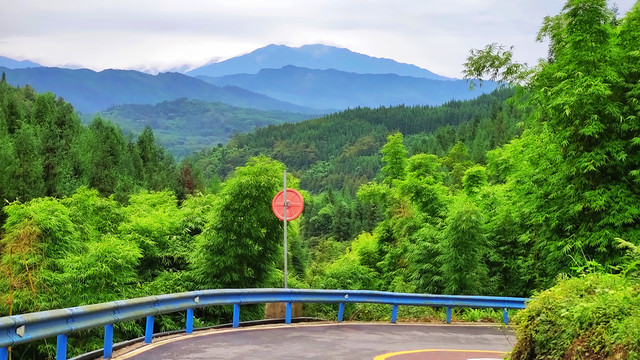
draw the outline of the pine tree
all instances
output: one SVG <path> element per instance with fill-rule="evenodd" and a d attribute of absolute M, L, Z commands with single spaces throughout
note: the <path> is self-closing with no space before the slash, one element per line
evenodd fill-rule
<path fill-rule="evenodd" d="M 39 152 L 40 145 L 32 126 L 24 123 L 21 128 L 15 133 L 14 148 L 14 153 L 16 157 L 16 163 L 14 168 L 14 172 L 11 177 L 14 183 L 15 195 L 22 201 L 27 201 L 45 195 L 45 185 L 43 179 L 43 170 L 42 168 L 43 160 Z"/>

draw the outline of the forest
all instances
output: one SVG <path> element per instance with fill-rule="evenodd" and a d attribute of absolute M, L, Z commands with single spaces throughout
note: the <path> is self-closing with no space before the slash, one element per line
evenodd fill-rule
<path fill-rule="evenodd" d="M 316 117 L 312 115 L 274 110 L 269 111 L 231 106 L 221 102 L 207 102 L 200 100 L 184 98 L 179 98 L 171 101 L 164 101 L 154 105 L 130 104 L 113 106 L 95 114 L 86 114 L 80 117 L 83 121 L 88 123 L 97 115 L 118 125 L 126 133 L 140 134 L 147 125 L 152 127 L 157 143 L 177 158 L 182 158 L 194 152 L 214 146 L 220 143 L 225 144 L 233 134 L 251 131 L 255 128 L 272 124 L 293 123 Z"/>
<path fill-rule="evenodd" d="M 37 94 L 30 87 L 16 88 L 0 81 L 0 194 L 3 198 L 0 243 L 0 316 L 150 295 L 201 289 L 283 286 L 282 225 L 270 212 L 271 199 L 282 186 L 282 173 L 286 166 L 289 186 L 301 190 L 307 203 L 301 220 L 289 223 L 289 283 L 292 287 L 365 289 L 406 292 L 534 297 L 529 307 L 516 315 L 518 340 L 511 359 L 640 359 L 640 254 L 638 250 L 640 225 L 640 2 L 621 18 L 601 0 L 569 0 L 560 14 L 546 18 L 538 36 L 549 41 L 549 56 L 534 67 L 512 62 L 512 50 L 493 44 L 471 53 L 464 68 L 468 79 L 490 78 L 504 87 L 474 100 L 450 102 L 439 107 L 356 108 L 296 124 L 273 125 L 235 136 L 228 143 L 189 156 L 179 164 L 156 142 L 150 127 L 136 137 L 127 136 L 115 125 L 98 117 L 84 127 L 71 106 L 51 93 Z M 91 332 L 70 338 L 71 352 L 78 353 L 100 347 L 101 335 Z M 221 323 L 230 319 L 230 308 L 196 311 L 196 325 Z M 364 305 L 347 309 L 345 318 L 377 320 L 389 315 L 382 309 Z M 17 352 L 23 358 L 40 358 L 52 352 L 52 344 L 41 342 Z M 117 326 L 115 340 L 136 337 L 143 329 L 134 322 Z M 156 323 L 157 331 L 184 327 L 183 317 L 161 316 Z M 307 315 L 324 317 L 336 310 L 318 305 L 305 308 Z M 418 320 L 434 315 L 420 310 L 406 310 L 403 317 Z M 260 307 L 241 313 L 247 319 L 262 316 Z"/>

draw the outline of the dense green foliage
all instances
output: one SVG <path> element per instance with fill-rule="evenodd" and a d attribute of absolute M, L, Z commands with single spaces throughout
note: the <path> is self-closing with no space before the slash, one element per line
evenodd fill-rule
<path fill-rule="evenodd" d="M 0 198 L 9 202 L 19 200 L 24 202 L 35 198 L 47 196 L 61 197 L 73 194 L 78 187 L 87 186 L 98 190 L 103 197 L 114 194 L 118 200 L 125 201 L 128 195 L 143 189 L 160 191 L 166 189 L 172 190 L 182 196 L 187 193 L 192 193 L 201 182 L 196 171 L 184 175 L 185 167 L 190 167 L 186 162 L 179 167 L 165 149 L 157 145 L 154 135 L 150 128 L 144 128 L 137 139 L 127 136 L 115 125 L 96 116 L 85 128 L 71 105 L 51 93 L 36 94 L 31 87 L 15 88 L 4 82 L 0 82 L 0 158 L 2 165 L 0 169 Z M 185 180 L 191 180 L 191 186 L 185 185 Z M 187 175 L 192 179 L 184 179 Z"/>
<path fill-rule="evenodd" d="M 594 261 L 579 269 L 581 276 L 572 278 L 561 276 L 554 287 L 535 295 L 525 310 L 519 313 L 517 317 L 519 324 L 517 331 L 518 341 L 510 359 L 519 360 L 543 358 L 558 359 L 640 359 L 640 253 L 637 246 L 623 240 L 617 239 L 621 249 L 627 250 L 624 264 L 616 269 L 617 274 L 606 273 L 602 266 Z"/>
<path fill-rule="evenodd" d="M 249 132 L 257 127 L 262 127 L 274 124 L 294 123 L 314 117 L 313 115 L 273 110 L 269 111 L 237 107 L 218 102 L 212 103 L 193 99 L 181 98 L 176 100 L 166 101 L 153 105 L 117 105 L 102 111 L 90 117 L 98 116 L 109 120 L 120 126 L 125 133 L 141 133 L 147 125 L 152 128 L 158 143 L 174 156 L 181 158 L 192 153 L 221 144 L 225 144 L 233 134 Z M 89 119 L 89 115 L 82 117 Z"/>
<path fill-rule="evenodd" d="M 512 203 L 523 213 L 519 227 L 520 240 L 536 253 L 524 265 L 530 268 L 537 286 L 549 285 L 557 273 L 569 271 L 570 265 L 566 258 L 595 260 L 605 265 L 616 265 L 623 253 L 615 247 L 614 238 L 639 239 L 640 185 L 637 168 L 640 154 L 638 146 L 638 98 L 634 91 L 639 76 L 632 69 L 637 68 L 637 44 L 633 49 L 623 40 L 638 33 L 638 5 L 618 25 L 604 1 L 569 1 L 560 15 L 546 19 L 541 35 L 551 39 L 549 61 L 541 64 L 530 78 L 528 100 L 534 110 L 529 119 L 531 126 L 520 139 L 489 155 L 490 166 L 503 181 Z"/>
<path fill-rule="evenodd" d="M 503 89 L 470 101 L 452 101 L 440 107 L 421 106 L 411 107 L 404 106 L 374 109 L 358 108 L 329 115 L 322 118 L 298 123 L 260 128 L 253 132 L 234 136 L 227 145 L 201 152 L 190 158 L 191 163 L 203 170 L 206 179 L 217 177 L 223 178 L 236 167 L 242 165 L 249 157 L 264 154 L 282 162 L 301 179 L 301 187 L 315 193 L 330 189 L 337 190 L 346 189 L 353 194 L 361 184 L 373 179 L 382 167 L 380 150 L 390 132 L 399 131 L 405 136 L 409 154 L 432 153 L 443 156 L 458 141 L 464 142 L 471 151 L 472 158 L 476 161 L 483 161 L 485 152 L 505 143 L 520 131 L 515 126 L 522 120 L 522 111 L 504 101 L 512 94 L 513 90 Z"/>
<path fill-rule="evenodd" d="M 283 234 L 280 220 L 273 216 L 271 209 L 271 200 L 281 188 L 283 165 L 267 158 L 263 157 L 250 160 L 246 167 L 238 167 L 217 196 L 218 200 L 210 213 L 209 223 L 200 236 L 193 254 L 193 262 L 196 279 L 203 288 L 242 288 L 250 284 L 251 287 L 267 287 L 274 284 L 274 267 L 279 254 L 278 250 Z"/>
<path fill-rule="evenodd" d="M 143 296 L 199 289 L 257 287 L 273 287 L 282 285 L 282 275 L 278 271 L 282 261 L 282 223 L 269 212 L 271 199 L 281 187 L 283 165 L 266 158 L 254 158 L 244 167 L 238 168 L 221 187 L 220 194 L 190 197 L 180 204 L 170 191 L 156 192 L 143 191 L 130 195 L 126 204 L 120 204 L 111 197 L 102 197 L 97 190 L 80 187 L 72 196 L 61 199 L 42 197 L 23 203 L 15 202 L 5 207 L 6 221 L 2 229 L 4 235 L 0 240 L 0 316 L 69 307 Z M 99 335 L 92 330 L 89 336 L 82 334 L 71 337 L 72 355 L 99 347 Z M 294 276 L 306 263 L 297 238 L 296 224 L 291 223 L 291 260 Z M 198 324 L 228 322 L 231 315 L 215 308 L 198 314 Z M 126 322 L 116 327 L 116 339 L 122 340 L 140 335 L 142 327 Z M 159 317 L 156 327 L 163 330 L 184 327 L 183 318 L 175 315 Z M 35 357 L 42 358 L 47 354 L 48 345 L 39 342 Z M 17 354 L 33 354 L 31 347 L 17 347 Z M 296 179 L 292 177 L 288 182 L 295 185 Z M 245 311 L 244 317 L 253 313 Z"/>
<path fill-rule="evenodd" d="M 638 48 L 640 37 L 640 3 L 636 3 L 624 19 L 618 20 L 603 0 L 569 0 L 560 14 L 547 19 L 538 37 L 550 39 L 549 59 L 535 69 L 525 70 L 516 78 L 525 79 L 533 110 L 530 117 L 530 127 L 519 140 L 489 154 L 490 164 L 504 183 L 510 201 L 520 213 L 515 222 L 518 243 L 530 248 L 530 253 L 520 258 L 532 287 L 548 287 L 558 273 L 570 273 L 572 264 L 581 267 L 595 264 L 599 272 L 585 277 L 561 281 L 550 290 L 539 295 L 524 313 L 514 356 L 518 359 L 640 359 L 637 328 L 638 293 L 637 272 L 632 280 L 625 276 L 628 267 L 637 270 L 637 259 L 629 265 L 623 250 L 617 246 L 617 239 L 624 238 L 637 245 L 640 233 L 640 182 L 638 178 L 640 124 L 638 120 Z M 497 71 L 491 60 L 505 54 L 485 52 L 467 62 L 476 74 Z M 513 67 L 509 62 L 494 62 L 501 67 Z M 612 270 L 623 274 L 603 275 L 599 273 Z"/>
<path fill-rule="evenodd" d="M 537 295 L 527 308 L 518 314 L 518 342 L 510 358 L 514 360 L 545 359 L 617 359 L 636 360 L 640 358 L 640 284 L 620 275 L 594 273 L 579 278 L 561 279 L 556 286 Z"/>

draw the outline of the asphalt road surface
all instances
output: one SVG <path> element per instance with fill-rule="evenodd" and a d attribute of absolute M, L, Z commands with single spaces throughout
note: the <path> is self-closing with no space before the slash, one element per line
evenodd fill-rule
<path fill-rule="evenodd" d="M 447 325 L 413 324 L 330 323 L 328 324 L 304 324 L 265 326 L 228 330 L 211 330 L 169 338 L 154 339 L 154 343 L 120 350 L 114 354 L 114 359 L 148 360 L 197 359 L 344 359 L 407 360 L 421 359 L 436 360 L 504 359 L 504 353 L 510 351 L 515 341 L 513 331 L 496 325 Z"/>

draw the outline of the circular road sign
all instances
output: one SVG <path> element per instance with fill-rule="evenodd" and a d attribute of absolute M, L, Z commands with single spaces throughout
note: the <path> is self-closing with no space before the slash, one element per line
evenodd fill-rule
<path fill-rule="evenodd" d="M 287 189 L 286 197 L 287 207 L 287 221 L 294 220 L 300 216 L 303 210 L 304 206 L 304 201 L 302 195 L 297 191 L 293 189 Z M 272 202 L 272 208 L 275 216 L 281 220 L 284 220 L 284 210 L 285 206 L 284 199 L 284 190 L 277 193 Z"/>

